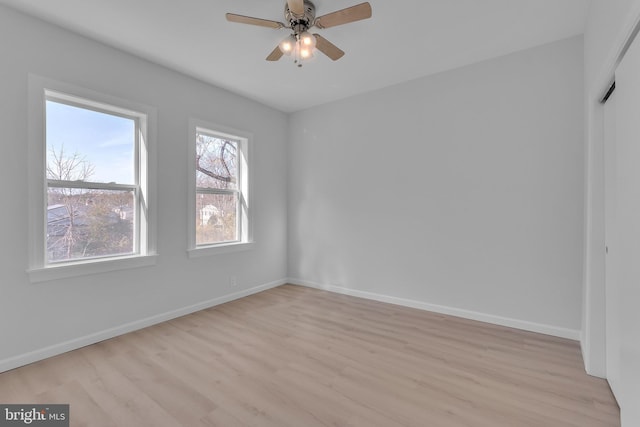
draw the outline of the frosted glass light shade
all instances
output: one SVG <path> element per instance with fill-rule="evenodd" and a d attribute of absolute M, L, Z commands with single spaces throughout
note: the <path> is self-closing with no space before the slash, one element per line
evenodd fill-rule
<path fill-rule="evenodd" d="M 310 33 L 305 31 L 305 32 L 301 33 L 299 37 L 299 40 L 302 46 L 309 49 L 311 52 L 316 46 L 316 39 L 314 35 Z"/>
<path fill-rule="evenodd" d="M 291 55 L 294 50 L 296 46 L 297 41 L 295 37 L 291 35 L 281 41 L 279 45 L 279 47 L 283 54 L 287 55 L 287 56 Z"/>

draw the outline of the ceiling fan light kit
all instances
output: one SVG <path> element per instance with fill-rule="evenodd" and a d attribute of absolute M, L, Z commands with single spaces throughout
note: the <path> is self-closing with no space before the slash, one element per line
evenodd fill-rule
<path fill-rule="evenodd" d="M 371 5 L 367 2 L 363 3 L 318 17 L 315 16 L 316 9 L 314 4 L 308 0 L 288 0 L 285 5 L 284 16 L 286 23 L 241 15 L 226 13 L 227 21 L 266 27 L 277 29 L 284 28 L 290 29 L 292 33 L 280 42 L 278 46 L 267 56 L 266 61 L 277 61 L 284 55 L 292 57 L 298 67 L 302 66 L 303 62 L 313 58 L 316 49 L 320 51 L 334 61 L 340 59 L 345 53 L 319 34 L 312 34 L 308 30 L 314 26 L 322 29 L 370 18 L 372 14 Z"/>
<path fill-rule="evenodd" d="M 292 34 L 281 41 L 278 47 L 284 55 L 293 57 L 294 61 L 299 67 L 302 66 L 302 61 L 313 58 L 313 52 L 316 47 L 316 37 L 308 32 L 306 31 L 298 35 Z"/>

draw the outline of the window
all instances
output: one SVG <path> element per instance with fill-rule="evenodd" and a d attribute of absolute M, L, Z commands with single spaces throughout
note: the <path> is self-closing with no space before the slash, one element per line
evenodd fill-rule
<path fill-rule="evenodd" d="M 154 253 L 149 207 L 150 193 L 149 183 L 150 163 L 149 119 L 155 112 L 147 107 L 133 108 L 127 102 L 43 79 L 33 77 L 30 82 L 32 116 L 30 124 L 35 130 L 30 137 L 30 149 L 35 159 L 30 171 L 33 212 L 34 229 L 32 239 L 30 275 L 36 281 L 134 266 L 141 263 L 131 263 L 131 258 L 143 258 Z M 56 270 L 56 275 L 42 272 Z"/>
<path fill-rule="evenodd" d="M 191 120 L 190 129 L 190 177 L 191 182 L 190 199 L 190 253 L 199 255 L 229 250 L 247 249 L 249 242 L 248 163 L 248 148 L 250 137 L 241 132 L 202 122 Z"/>
<path fill-rule="evenodd" d="M 96 108 L 80 101 L 48 92 L 45 105 L 46 135 L 47 219 L 45 260 L 47 264 L 91 258 L 139 254 L 139 212 L 138 203 L 141 193 L 135 160 L 138 150 L 139 121 L 137 116 L 116 114 L 113 107 Z"/>

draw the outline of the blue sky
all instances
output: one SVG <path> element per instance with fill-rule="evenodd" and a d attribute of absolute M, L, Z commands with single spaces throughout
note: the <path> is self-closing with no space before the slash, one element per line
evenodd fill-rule
<path fill-rule="evenodd" d="M 135 124 L 133 120 L 75 107 L 52 101 L 47 101 L 46 105 L 47 121 L 46 129 L 47 153 L 48 159 L 53 146 L 58 153 L 62 146 L 66 157 L 77 153 L 94 166 L 95 172 L 88 180 L 96 182 L 114 182 L 124 184 L 134 184 L 134 158 Z"/>

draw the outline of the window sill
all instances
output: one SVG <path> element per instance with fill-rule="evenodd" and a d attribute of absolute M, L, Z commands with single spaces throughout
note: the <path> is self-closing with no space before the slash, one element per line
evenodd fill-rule
<path fill-rule="evenodd" d="M 188 250 L 188 258 L 196 258 L 215 255 L 244 251 L 252 249 L 254 246 L 254 242 L 237 242 L 233 243 L 211 246 L 204 246 L 191 249 Z"/>
<path fill-rule="evenodd" d="M 145 255 L 143 256 L 132 256 L 99 260 L 81 261 L 73 263 L 54 265 L 46 267 L 30 269 L 27 272 L 31 283 L 35 283 L 93 274 L 103 273 L 113 271 L 152 266 L 156 264 L 157 255 Z"/>

